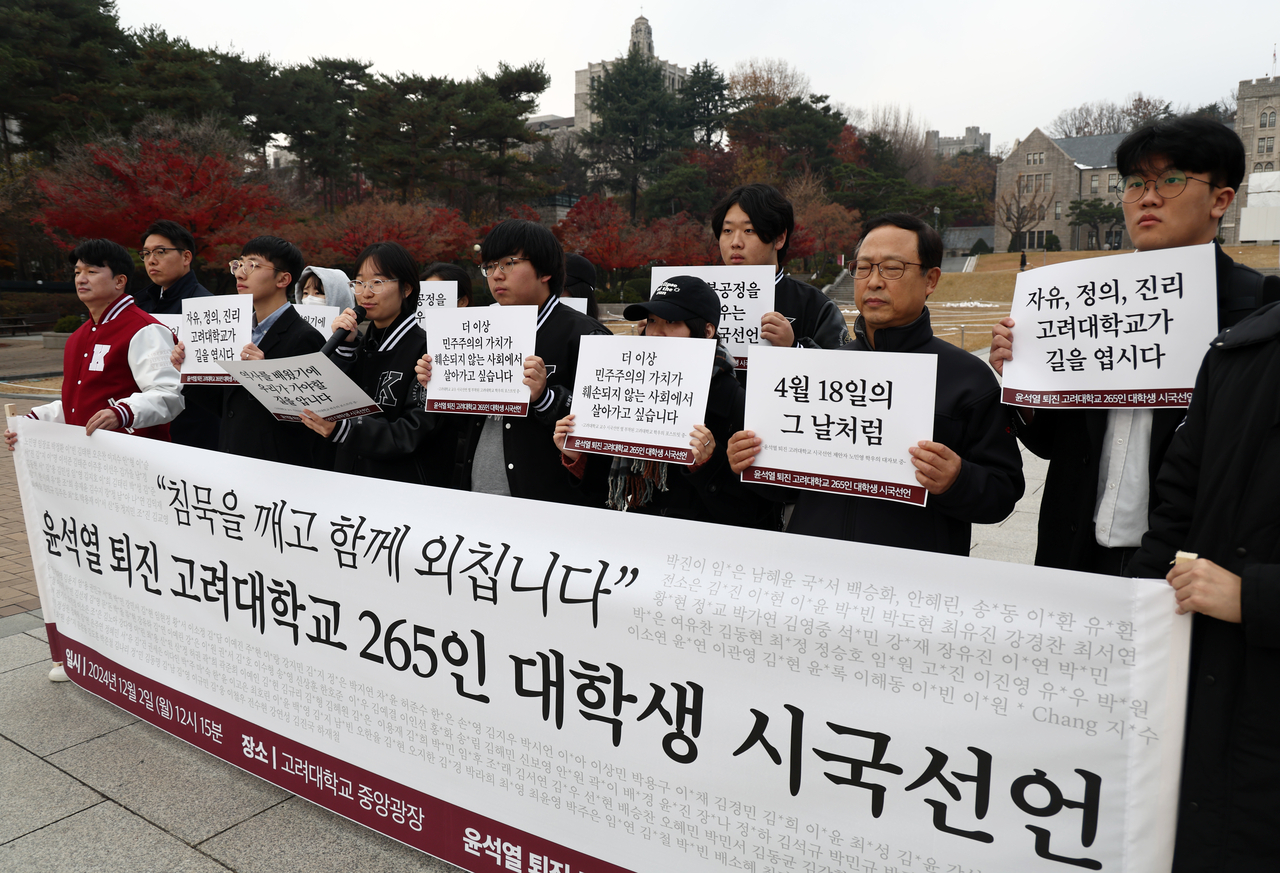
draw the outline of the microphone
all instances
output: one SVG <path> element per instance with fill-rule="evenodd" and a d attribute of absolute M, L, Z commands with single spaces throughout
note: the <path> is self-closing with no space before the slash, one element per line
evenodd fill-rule
<path fill-rule="evenodd" d="M 339 328 L 333 332 L 320 351 L 327 356 L 341 343 L 348 333 L 346 329 Z M 353 310 L 357 325 L 363 322 L 366 317 L 366 312 L 365 308 L 359 305 L 354 305 Z"/>

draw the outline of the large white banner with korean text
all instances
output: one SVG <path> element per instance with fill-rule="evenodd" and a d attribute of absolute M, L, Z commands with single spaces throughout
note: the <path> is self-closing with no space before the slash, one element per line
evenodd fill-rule
<path fill-rule="evenodd" d="M 1169 869 L 1181 742 L 1189 619 L 1176 616 L 1169 586 L 628 514 L 447 491 L 289 468 L 117 434 L 21 419 L 16 459 L 36 574 L 68 673 L 81 686 L 207 751 L 356 821 L 473 871 L 813 870 L 1153 871 Z"/>
<path fill-rule="evenodd" d="M 1199 368 L 1210 341 L 1217 333 L 1217 292 L 1214 245 L 1206 245 L 1096 257 L 1032 269 L 1018 275 L 1011 312 L 1015 322 L 1013 359 L 1004 363 L 1002 400 L 1013 405 L 1043 408 L 1104 408 L 1187 407 Z"/>

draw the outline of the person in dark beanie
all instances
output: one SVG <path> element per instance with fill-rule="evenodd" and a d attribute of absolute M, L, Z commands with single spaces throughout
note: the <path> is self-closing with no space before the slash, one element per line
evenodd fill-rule
<path fill-rule="evenodd" d="M 745 391 L 734 375 L 734 362 L 726 346 L 718 342 L 713 362 L 704 424 L 696 425 L 690 435 L 695 462 L 690 465 L 581 453 L 565 448 L 566 437 L 573 432 L 574 415 L 570 414 L 556 423 L 555 443 L 570 474 L 587 489 L 604 480 L 606 493 L 593 496 L 610 509 L 758 528 L 778 529 L 781 514 L 769 501 L 751 491 L 729 467 L 726 450 L 730 437 L 744 426 Z M 624 319 L 645 322 L 645 337 L 716 338 L 721 310 L 719 296 L 700 278 L 676 275 L 657 287 L 648 302 L 629 305 L 624 312 Z M 590 468 L 608 466 L 607 477 L 590 473 Z"/>
<path fill-rule="evenodd" d="M 589 260 L 578 254 L 566 254 L 565 260 L 566 268 L 566 276 L 564 288 L 560 296 L 564 297 L 581 298 L 586 300 L 586 314 L 592 318 L 599 320 L 599 307 L 595 296 L 596 270 Z"/>

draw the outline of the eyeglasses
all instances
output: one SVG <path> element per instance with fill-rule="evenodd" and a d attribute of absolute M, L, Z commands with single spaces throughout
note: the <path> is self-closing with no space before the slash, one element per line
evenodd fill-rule
<path fill-rule="evenodd" d="M 483 276 L 488 277 L 496 272 L 501 272 L 505 275 L 509 271 L 520 261 L 528 261 L 528 258 L 514 256 L 495 261 L 484 262 L 481 266 L 481 271 Z"/>
<path fill-rule="evenodd" d="M 849 269 L 857 279 L 866 279 L 871 275 L 872 266 L 876 268 L 882 278 L 889 280 L 895 280 L 900 278 L 904 275 L 906 266 L 922 266 L 922 264 L 906 262 L 889 261 L 880 263 L 862 262 L 857 262 Z"/>
<path fill-rule="evenodd" d="M 364 282 L 357 280 L 352 280 L 347 283 L 348 287 L 353 293 L 357 293 L 366 288 L 370 291 L 375 293 L 399 287 L 399 281 L 392 279 L 375 279 L 368 282 Z"/>
<path fill-rule="evenodd" d="M 234 260 L 228 263 L 230 272 L 234 275 L 243 269 L 246 276 L 251 275 L 255 269 L 266 265 L 258 262 Z M 279 272 L 276 268 L 271 267 L 272 272 Z"/>
<path fill-rule="evenodd" d="M 178 252 L 185 251 L 184 249 L 160 246 L 153 249 L 141 249 L 137 252 L 143 262 L 149 259 L 154 255 L 157 258 L 162 258 L 170 252 Z"/>
<path fill-rule="evenodd" d="M 1171 199 L 1177 197 L 1186 189 L 1188 180 L 1199 181 L 1213 188 L 1222 187 L 1201 179 L 1190 177 L 1185 173 L 1175 169 L 1168 169 L 1161 172 L 1158 179 L 1147 180 L 1137 174 L 1124 177 L 1117 191 L 1117 196 L 1122 202 L 1131 203 L 1136 202 L 1144 197 L 1148 185 L 1154 185 L 1155 192 L 1164 199 Z"/>

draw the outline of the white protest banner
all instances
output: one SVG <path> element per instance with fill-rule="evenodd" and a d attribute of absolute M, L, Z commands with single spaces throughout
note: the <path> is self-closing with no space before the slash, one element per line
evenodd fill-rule
<path fill-rule="evenodd" d="M 235 384 L 235 379 L 219 366 L 219 362 L 239 360 L 243 346 L 251 342 L 254 312 L 251 295 L 186 298 L 182 301 L 182 320 L 178 339 L 185 344 L 185 357 L 180 372 L 182 384 Z"/>
<path fill-rule="evenodd" d="M 293 304 L 294 309 L 302 319 L 311 325 L 327 339 L 333 332 L 331 325 L 333 321 L 342 312 L 341 307 L 316 304 Z"/>
<path fill-rule="evenodd" d="M 559 300 L 559 305 L 566 305 L 584 314 L 588 313 L 588 299 L 569 296 L 562 296 Z"/>
<path fill-rule="evenodd" d="M 415 318 L 419 327 L 426 331 L 425 314 L 428 310 L 442 308 L 457 309 L 457 280 L 425 280 L 420 282 L 418 306 L 415 312 Z"/>
<path fill-rule="evenodd" d="M 566 438 L 566 449 L 690 465 L 695 457 L 690 446 L 692 428 L 704 422 L 716 344 L 714 339 L 634 336 L 582 336 L 575 379 L 574 432 Z"/>
<path fill-rule="evenodd" d="M 748 356 L 761 346 L 770 346 L 769 342 L 760 337 L 761 317 L 774 309 L 775 269 L 771 266 L 722 266 L 707 266 L 653 267 L 650 292 L 673 276 L 688 275 L 703 279 L 721 298 L 722 313 L 717 335 L 726 343 L 738 369 L 748 369 Z"/>
<path fill-rule="evenodd" d="M 1199 367 L 1217 328 L 1217 293 L 1214 246 L 1206 245 L 1106 256 L 1041 267 L 1018 274 L 1012 310 L 1015 355 L 1003 365 L 1003 402 L 1014 405 L 1041 408 L 1112 408 L 1187 407 Z"/>
<path fill-rule="evenodd" d="M 753 464 L 741 473 L 743 481 L 755 482 L 926 505 L 927 491 L 920 485 L 908 450 L 922 440 L 933 439 L 937 357 L 931 355 L 865 351 L 758 349 L 747 388 L 745 426 L 763 441 Z"/>
<path fill-rule="evenodd" d="M 1076 868 L 1152 873 L 1169 870 L 1182 743 L 1190 617 L 1174 615 L 1173 591 L 1161 580 L 1132 580 L 455 491 L 280 466 L 166 443 L 21 419 L 16 462 L 35 571 L 50 591 L 51 635 L 73 681 L 149 723 L 306 799 L 474 872 L 494 869 L 611 871 L 800 870 L 914 870 L 1059 871 Z"/>
<path fill-rule="evenodd" d="M 524 383 L 524 357 L 535 354 L 537 306 L 493 306 L 479 309 L 428 309 L 423 327 L 427 335 L 427 350 L 432 358 L 432 377 L 426 388 L 426 410 L 439 412 L 496 414 L 526 416 L 529 404 L 529 388 Z"/>
<path fill-rule="evenodd" d="M 309 410 L 328 421 L 335 422 L 378 412 L 382 409 L 347 375 L 332 361 L 320 352 L 278 359 L 219 362 L 221 366 L 255 397 L 279 421 L 300 421 L 302 410 Z"/>

